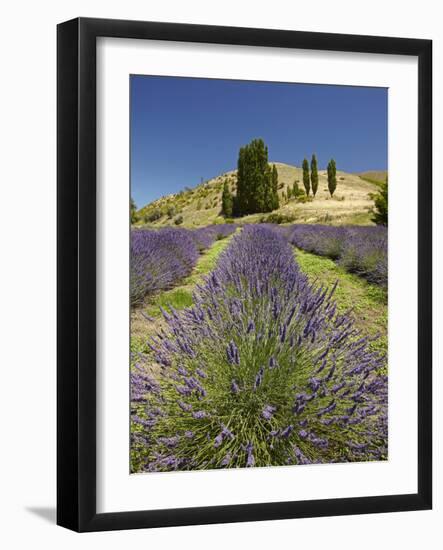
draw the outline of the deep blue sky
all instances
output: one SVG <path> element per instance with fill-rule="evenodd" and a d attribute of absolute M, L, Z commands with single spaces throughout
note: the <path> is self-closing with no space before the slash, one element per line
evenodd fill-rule
<path fill-rule="evenodd" d="M 336 159 L 338 169 L 353 172 L 369 170 L 382 170 L 387 168 L 387 89 L 337 86 L 144 76 L 131 76 L 131 193 L 138 208 L 159 197 L 197 184 L 236 167 L 239 147 L 258 137 L 262 137 L 269 148 L 269 160 L 300 166 L 304 157 L 310 159 L 312 152 L 316 153 L 320 168 L 325 168 L 331 156 Z"/>

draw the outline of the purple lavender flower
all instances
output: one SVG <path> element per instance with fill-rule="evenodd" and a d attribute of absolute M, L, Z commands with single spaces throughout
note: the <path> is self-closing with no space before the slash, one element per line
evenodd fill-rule
<path fill-rule="evenodd" d="M 226 352 L 227 358 L 229 363 L 232 364 L 239 365 L 240 363 L 239 352 L 237 347 L 233 340 L 231 340 L 227 347 Z"/>
<path fill-rule="evenodd" d="M 368 445 L 367 443 L 358 443 L 350 442 L 349 445 L 352 449 L 359 450 L 361 450 L 365 449 Z"/>
<path fill-rule="evenodd" d="M 310 382 L 310 386 L 313 392 L 316 392 L 320 387 L 320 382 L 319 380 L 315 378 L 311 378 L 309 384 Z"/>
<path fill-rule="evenodd" d="M 182 401 L 178 401 L 178 404 L 181 409 L 185 412 L 190 412 L 188 411 L 192 410 L 192 405 L 184 402 Z"/>
<path fill-rule="evenodd" d="M 273 417 L 273 413 L 274 413 L 276 409 L 277 408 L 271 405 L 266 405 L 263 410 L 262 413 L 262 417 L 267 420 L 269 420 Z"/>
<path fill-rule="evenodd" d="M 178 436 L 174 436 L 172 437 L 159 437 L 158 440 L 161 443 L 169 447 L 173 447 L 177 445 L 180 439 Z"/>
<path fill-rule="evenodd" d="M 263 381 L 264 369 L 265 368 L 261 367 L 258 373 L 255 378 L 254 387 L 254 389 L 258 389 L 262 382 Z"/>
<path fill-rule="evenodd" d="M 319 410 L 317 414 L 319 417 L 323 415 L 333 411 L 336 407 L 336 403 L 335 400 L 332 400 L 329 405 Z"/>
<path fill-rule="evenodd" d="M 251 467 L 255 465 L 255 458 L 253 452 L 254 449 L 252 443 L 248 443 L 245 448 L 246 453 L 247 451 L 247 456 L 246 467 Z"/>
<path fill-rule="evenodd" d="M 307 458 L 297 446 L 295 446 L 293 448 L 295 457 L 296 457 L 298 465 L 299 464 L 306 465 L 312 463 Z"/>
<path fill-rule="evenodd" d="M 232 431 L 227 428 L 224 424 L 221 425 L 222 429 L 222 433 L 223 437 L 231 439 L 235 438 L 234 437 L 234 435 Z"/>
<path fill-rule="evenodd" d="M 228 466 L 230 464 L 231 460 L 231 454 L 229 453 L 227 453 L 224 458 L 223 458 L 221 462 L 221 466 Z"/>
<path fill-rule="evenodd" d="M 293 425 L 288 425 L 283 431 L 282 429 L 281 436 L 283 438 L 288 438 L 292 432 L 293 430 Z"/>
<path fill-rule="evenodd" d="M 200 410 L 192 413 L 193 418 L 198 419 L 200 419 L 205 418 L 209 416 L 205 411 Z"/>

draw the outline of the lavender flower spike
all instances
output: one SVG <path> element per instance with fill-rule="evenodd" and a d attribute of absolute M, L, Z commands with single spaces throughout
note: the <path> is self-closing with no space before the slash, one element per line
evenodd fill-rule
<path fill-rule="evenodd" d="M 269 420 L 273 417 L 273 413 L 274 413 L 276 409 L 277 408 L 271 405 L 266 405 L 263 410 L 262 412 L 262 416 L 265 420 Z"/>

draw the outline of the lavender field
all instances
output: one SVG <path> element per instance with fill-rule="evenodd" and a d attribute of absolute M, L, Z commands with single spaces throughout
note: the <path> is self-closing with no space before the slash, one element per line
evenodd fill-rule
<path fill-rule="evenodd" d="M 131 469 L 132 473 L 386 460 L 388 455 L 387 406 L 387 233 L 385 227 L 251 224 L 247 225 L 222 224 L 195 229 L 173 228 L 132 230 L 131 244 L 131 300 L 133 316 L 144 315 L 145 328 L 131 335 Z M 177 300 L 186 287 L 190 303 Z"/>
<path fill-rule="evenodd" d="M 288 230 L 288 237 L 291 243 L 297 247 L 335 260 L 348 271 L 359 275 L 374 283 L 386 286 L 388 273 L 387 254 L 387 228 L 383 226 L 344 226 L 338 227 L 319 225 L 296 225 Z"/>
<path fill-rule="evenodd" d="M 134 230 L 131 234 L 131 266 L 130 277 L 131 305 L 141 304 L 146 295 L 155 291 L 171 288 L 174 284 L 189 274 L 196 263 L 200 252 L 211 246 L 215 240 L 226 237 L 235 231 L 236 226 L 232 224 L 228 225 L 221 224 L 193 230 L 178 228 L 167 228 L 159 231 L 153 230 Z"/>

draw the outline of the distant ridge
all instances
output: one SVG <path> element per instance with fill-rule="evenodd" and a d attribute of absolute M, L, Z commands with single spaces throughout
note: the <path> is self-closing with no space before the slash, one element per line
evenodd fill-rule
<path fill-rule="evenodd" d="M 386 180 L 388 172 L 385 170 L 375 170 L 371 171 L 367 171 L 356 174 L 363 178 L 370 180 L 376 181 L 377 182 L 384 183 Z"/>

